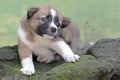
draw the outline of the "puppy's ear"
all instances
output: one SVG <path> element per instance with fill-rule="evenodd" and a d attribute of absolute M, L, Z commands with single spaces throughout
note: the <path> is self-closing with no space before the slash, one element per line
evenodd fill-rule
<path fill-rule="evenodd" d="M 69 18 L 65 17 L 63 17 L 62 26 L 62 28 L 64 28 L 68 26 L 71 22 Z"/>
<path fill-rule="evenodd" d="M 38 8 L 30 8 L 27 13 L 27 19 L 30 19 L 38 10 Z"/>

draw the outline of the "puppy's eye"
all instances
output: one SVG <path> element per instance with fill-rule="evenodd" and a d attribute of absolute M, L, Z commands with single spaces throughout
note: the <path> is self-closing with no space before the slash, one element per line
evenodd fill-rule
<path fill-rule="evenodd" d="M 48 20 L 47 17 L 41 17 L 43 18 L 39 18 L 37 19 L 43 22 L 46 22 Z"/>
<path fill-rule="evenodd" d="M 60 26 L 60 23 L 58 22 L 55 24 L 58 26 Z"/>
<path fill-rule="evenodd" d="M 41 18 L 42 23 L 43 22 L 46 22 L 48 20 L 47 17 L 45 17 Z"/>
<path fill-rule="evenodd" d="M 51 19 L 51 15 L 49 15 L 48 14 L 47 19 Z"/>
<path fill-rule="evenodd" d="M 56 16 L 54 23 L 55 21 L 56 26 L 58 26 L 59 28 L 60 24 L 60 23 L 57 17 Z"/>

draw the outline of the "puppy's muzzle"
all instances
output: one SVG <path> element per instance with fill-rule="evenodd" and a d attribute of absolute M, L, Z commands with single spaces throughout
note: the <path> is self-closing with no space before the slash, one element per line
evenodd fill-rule
<path fill-rule="evenodd" d="M 50 29 L 52 33 L 56 33 L 57 29 L 54 27 L 50 27 Z"/>
<path fill-rule="evenodd" d="M 45 34 L 47 35 L 54 36 L 54 37 L 57 36 L 58 32 L 57 28 L 53 26 L 49 27 L 40 27 L 42 26 L 38 27 L 38 34 L 42 36 Z"/>

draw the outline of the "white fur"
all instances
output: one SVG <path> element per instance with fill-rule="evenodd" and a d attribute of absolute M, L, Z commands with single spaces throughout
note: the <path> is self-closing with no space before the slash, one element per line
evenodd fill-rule
<path fill-rule="evenodd" d="M 26 35 L 20 25 L 19 24 L 18 31 L 17 32 L 19 37 L 22 42 L 26 42 L 26 38 L 25 40 Z"/>
<path fill-rule="evenodd" d="M 27 75 L 31 75 L 35 73 L 35 71 L 32 59 L 32 53 L 30 56 L 26 58 L 21 61 L 22 67 L 20 70 L 23 74 Z"/>
<path fill-rule="evenodd" d="M 56 52 L 57 50 L 58 54 L 62 56 L 66 62 L 77 62 L 75 61 L 79 60 L 80 56 L 77 55 L 73 53 L 69 46 L 63 41 L 59 41 L 54 44 L 55 45 L 54 48 L 56 47 Z"/>
<path fill-rule="evenodd" d="M 22 28 L 21 29 L 21 25 L 20 24 L 17 31 L 19 39 L 23 42 L 27 44 L 25 45 L 29 45 L 30 43 L 26 38 L 26 34 Z"/>
<path fill-rule="evenodd" d="M 55 34 L 57 34 L 58 30 L 58 29 L 54 22 L 54 19 L 56 15 L 56 11 L 53 9 L 51 9 L 50 12 L 53 18 L 52 19 L 52 23 L 51 21 L 50 27 L 53 27 L 57 29 L 55 30 L 57 30 Z"/>
<path fill-rule="evenodd" d="M 47 39 L 53 39 L 55 37 L 53 36 L 49 36 L 51 35 L 44 34 L 43 37 Z"/>
<path fill-rule="evenodd" d="M 53 18 L 56 16 L 56 11 L 53 9 L 50 10 L 50 11 Z"/>

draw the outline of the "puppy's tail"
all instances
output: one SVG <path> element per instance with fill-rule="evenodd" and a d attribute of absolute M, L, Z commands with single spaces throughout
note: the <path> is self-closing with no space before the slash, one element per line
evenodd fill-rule
<path fill-rule="evenodd" d="M 82 55 L 86 55 L 87 54 L 89 49 L 93 46 L 94 46 L 95 42 L 89 42 L 87 45 L 82 48 L 80 48 L 78 49 L 78 53 L 77 54 L 81 56 Z"/>

